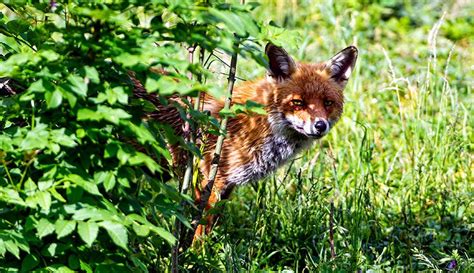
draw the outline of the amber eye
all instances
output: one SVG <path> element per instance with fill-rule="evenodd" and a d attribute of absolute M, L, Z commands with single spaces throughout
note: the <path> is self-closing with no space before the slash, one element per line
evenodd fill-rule
<path fill-rule="evenodd" d="M 291 101 L 291 102 L 293 106 L 300 107 L 304 106 L 304 102 L 301 100 L 295 99 Z"/>
<path fill-rule="evenodd" d="M 324 102 L 324 106 L 327 107 L 332 106 L 334 102 L 330 100 L 325 100 Z"/>

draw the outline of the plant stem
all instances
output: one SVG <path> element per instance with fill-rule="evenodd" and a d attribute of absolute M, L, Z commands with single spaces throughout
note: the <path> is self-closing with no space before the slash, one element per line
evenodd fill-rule
<path fill-rule="evenodd" d="M 179 256 L 179 249 L 181 244 L 181 240 L 180 236 L 182 227 L 181 223 L 176 217 L 175 222 L 175 230 L 174 234 L 177 239 L 176 245 L 172 247 L 172 251 L 171 272 L 178 272 Z M 192 176 L 193 172 L 193 167 L 194 157 L 193 153 L 189 151 L 187 154 L 188 157 L 186 163 L 186 167 L 181 188 L 179 189 L 181 194 L 186 194 L 188 190 Z M 187 120 L 185 121 L 183 130 L 187 142 L 194 142 L 193 133 L 193 125 L 191 120 L 191 116 L 188 112 L 187 116 Z M 193 45 L 188 48 L 188 59 L 190 64 L 194 63 L 193 62 L 194 56 L 194 52 L 196 48 L 196 45 Z M 192 74 L 190 71 L 188 74 L 188 78 L 192 81 Z M 186 206 L 184 200 L 181 204 L 182 207 Z"/>
<path fill-rule="evenodd" d="M 334 244 L 334 223 L 333 224 L 334 218 L 334 203 L 335 202 L 331 201 L 330 206 L 330 223 L 329 238 L 330 242 L 331 258 L 334 259 L 335 259 L 336 256 Z"/>
<path fill-rule="evenodd" d="M 2 159 L 2 163 L 4 167 L 6 173 L 9 181 L 12 186 L 15 187 L 15 185 L 8 169 L 6 163 L 6 161 Z"/>
<path fill-rule="evenodd" d="M 226 115 L 221 121 L 219 130 L 220 134 L 217 140 L 214 154 L 211 165 L 208 182 L 203 190 L 201 197 L 201 202 L 199 208 L 199 215 L 196 222 L 194 221 L 196 228 L 202 217 L 203 213 L 205 207 L 208 202 L 210 195 L 213 189 L 214 184 L 217 174 L 220 158 L 225 137 L 226 129 L 228 118 Z M 237 42 L 235 45 L 235 50 L 232 56 L 231 61 L 228 79 L 228 88 L 227 97 L 224 106 L 223 110 L 228 110 L 230 109 L 232 94 L 234 86 L 238 52 L 237 54 L 238 44 Z"/>

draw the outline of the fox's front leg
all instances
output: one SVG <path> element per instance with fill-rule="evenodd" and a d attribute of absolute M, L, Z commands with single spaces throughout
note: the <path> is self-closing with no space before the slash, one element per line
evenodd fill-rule
<path fill-rule="evenodd" d="M 215 207 L 215 204 L 219 201 L 228 197 L 228 194 L 220 195 L 223 191 L 224 185 L 221 181 L 215 181 L 213 188 L 210 191 L 208 200 L 206 204 L 202 213 L 203 217 L 201 218 L 205 219 L 205 224 L 198 224 L 194 233 L 193 244 L 198 239 L 205 235 L 210 233 L 214 225 L 219 217 L 219 215 L 215 213 L 209 213 L 209 210 Z M 199 194 L 198 202 L 200 203 L 204 201 L 200 198 L 205 198 L 205 194 L 206 188 Z"/>

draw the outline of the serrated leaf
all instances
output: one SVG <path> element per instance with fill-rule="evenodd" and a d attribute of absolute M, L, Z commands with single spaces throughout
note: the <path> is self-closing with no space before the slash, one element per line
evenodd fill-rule
<path fill-rule="evenodd" d="M 48 219 L 42 218 L 36 224 L 37 234 L 40 239 L 43 237 L 48 235 L 54 232 L 55 228 L 54 226 Z"/>
<path fill-rule="evenodd" d="M 79 222 L 78 225 L 78 231 L 79 235 L 84 242 L 90 247 L 91 247 L 97 236 L 99 227 L 97 223 L 93 222 Z"/>
<path fill-rule="evenodd" d="M 55 229 L 57 236 L 58 239 L 62 237 L 64 237 L 68 235 L 72 232 L 73 232 L 76 226 L 76 221 L 72 220 L 64 220 L 60 219 L 56 221 L 55 225 Z"/>
<path fill-rule="evenodd" d="M 111 238 L 114 243 L 118 246 L 126 250 L 128 250 L 127 243 L 128 245 L 128 236 L 126 228 L 121 224 L 116 222 L 107 221 L 103 221 L 98 224 L 105 229 Z"/>

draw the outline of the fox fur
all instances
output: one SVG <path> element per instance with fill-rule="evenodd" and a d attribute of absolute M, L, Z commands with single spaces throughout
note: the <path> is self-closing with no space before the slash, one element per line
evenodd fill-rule
<path fill-rule="evenodd" d="M 217 176 L 208 203 L 208 208 L 221 199 L 228 198 L 235 186 L 242 185 L 259 180 L 274 171 L 289 160 L 300 151 L 310 148 L 313 141 L 326 135 L 342 115 L 344 100 L 343 90 L 355 65 L 358 53 L 357 48 L 353 46 L 345 48 L 328 61 L 321 63 L 296 63 L 283 48 L 268 43 L 265 50 L 269 63 L 267 76 L 259 80 L 245 82 L 233 89 L 232 104 L 244 104 L 249 100 L 263 105 L 267 114 L 240 114 L 228 120 L 227 133 L 220 158 Z M 177 110 L 171 106 L 160 106 L 154 114 L 154 119 L 171 124 L 177 135 L 183 135 L 183 122 Z M 203 158 L 200 163 L 199 170 L 202 177 L 201 183 L 203 189 L 209 180 L 209 174 L 217 137 L 210 134 L 204 146 Z M 219 112 L 224 106 L 224 102 L 205 94 L 203 110 L 218 118 Z M 185 166 L 181 160 L 183 155 L 179 147 L 171 147 L 176 167 Z M 207 231 L 209 231 L 214 220 L 212 216 L 207 219 Z M 199 226 L 194 236 L 199 236 L 204 233 L 203 227 Z M 140 96 L 144 91 L 139 89 L 136 93 Z M 201 195 L 198 190 L 197 199 Z"/>

